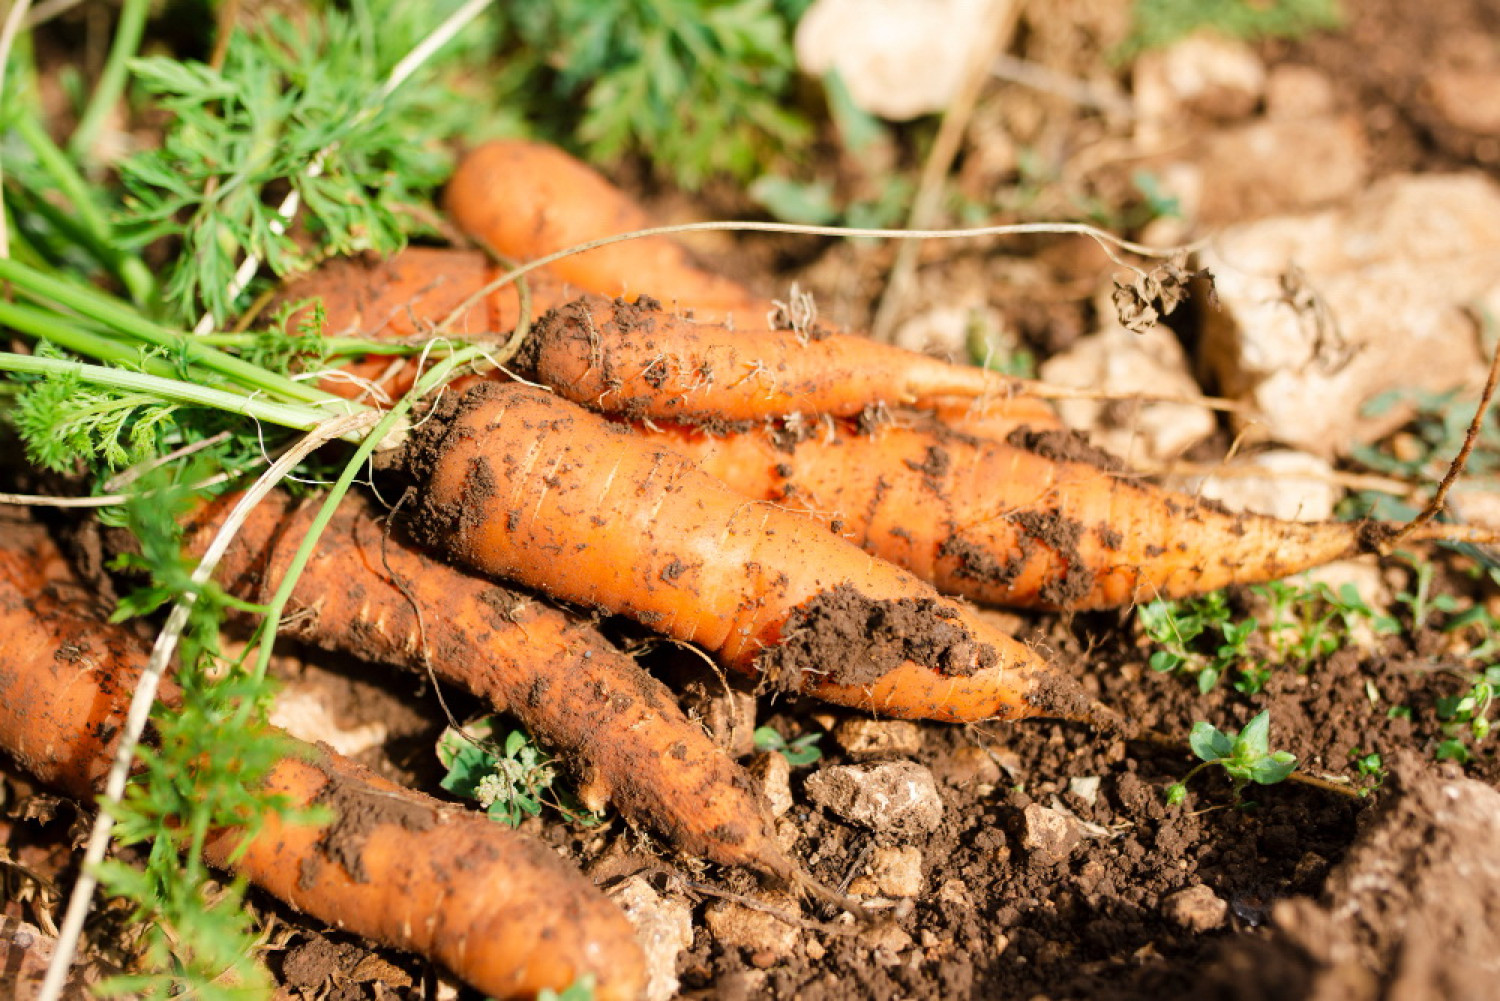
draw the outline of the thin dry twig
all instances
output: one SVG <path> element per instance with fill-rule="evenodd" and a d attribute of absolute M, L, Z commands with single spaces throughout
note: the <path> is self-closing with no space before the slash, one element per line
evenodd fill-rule
<path fill-rule="evenodd" d="M 1448 493 L 1461 474 L 1477 442 L 1482 425 L 1500 377 L 1500 344 L 1493 353 L 1488 375 L 1480 399 L 1461 448 L 1432 498 L 1419 515 L 1384 542 L 1380 549 L 1386 556 L 1436 517 L 1443 509 Z"/>
<path fill-rule="evenodd" d="M 908 229 L 919 229 L 929 226 L 938 214 L 944 183 L 968 126 L 977 99 L 990 72 L 989 63 L 997 51 L 1003 50 L 1013 32 L 1018 13 L 1016 0 L 992 0 L 981 15 L 980 30 L 982 41 L 971 52 L 957 92 L 942 118 L 934 144 L 924 164 L 908 221 Z M 915 275 L 920 244 L 912 239 L 898 245 L 896 257 L 872 324 L 871 335 L 876 341 L 889 342 L 893 334 L 896 318 L 907 297 Z"/>

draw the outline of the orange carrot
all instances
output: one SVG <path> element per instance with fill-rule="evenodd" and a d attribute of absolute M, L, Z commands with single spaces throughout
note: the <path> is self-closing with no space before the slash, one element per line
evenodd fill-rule
<path fill-rule="evenodd" d="M 302 744 L 296 755 L 277 762 L 265 783 L 267 792 L 283 794 L 294 808 L 320 803 L 334 812 L 332 823 L 284 823 L 272 817 L 248 845 L 237 830 L 212 831 L 205 854 L 308 914 L 382 943 L 431 956 L 480 990 L 496 997 L 531 997 L 544 988 L 561 990 L 587 973 L 598 979 L 598 998 L 633 999 L 644 985 L 644 963 L 630 926 L 621 914 L 548 848 L 471 812 L 446 805 L 390 783 L 326 750 Z M 43 574 L 58 565 L 57 552 L 35 534 L 17 546 L 14 532 L 0 551 L 0 692 L 0 746 L 33 776 L 81 798 L 92 798 L 107 771 L 146 650 L 133 634 L 82 613 L 59 600 Z M 175 694 L 168 683 L 162 693 L 169 705 Z"/>
<path fill-rule="evenodd" d="M 552 605 L 441 563 L 386 532 L 366 503 L 353 499 L 342 506 L 319 541 L 319 553 L 298 580 L 281 633 L 325 648 L 422 671 L 429 667 L 442 682 L 458 685 L 515 715 L 528 730 L 580 773 L 582 799 L 594 810 L 611 800 L 628 818 L 663 831 L 682 851 L 789 880 L 795 869 L 774 840 L 768 815 L 740 768 L 697 725 L 686 718 L 666 687 L 617 650 L 589 623 Z M 221 562 L 218 577 L 232 593 L 260 603 L 275 590 L 317 507 L 274 494 L 254 510 Z M 199 513 L 189 545 L 205 544 L 232 498 L 224 498 Z"/>
<path fill-rule="evenodd" d="M 1010 443 L 986 441 L 933 426 L 879 425 L 865 432 L 832 422 L 812 428 L 801 440 L 762 427 L 724 435 L 669 425 L 637 429 L 649 441 L 669 444 L 741 494 L 808 515 L 872 553 L 908 569 L 945 592 L 999 605 L 1061 609 L 1092 609 L 1202 593 L 1229 585 L 1271 580 L 1376 548 L 1396 527 L 1378 524 L 1288 522 L 1265 516 L 1231 513 L 1214 504 L 1137 481 L 1068 432 L 1017 430 Z M 1433 526 L 1424 537 L 1452 537 L 1456 526 Z"/>
<path fill-rule="evenodd" d="M 667 635 L 708 648 L 734 670 L 763 674 L 774 686 L 889 715 L 955 721 L 1047 715 L 1102 721 L 1110 717 L 1072 681 L 1053 674 L 1034 652 L 899 568 L 870 556 L 795 513 L 741 497 L 679 455 L 530 386 L 484 383 L 433 415 L 419 429 L 408 459 L 422 501 L 413 533 L 475 569 L 516 580 L 561 599 L 626 614 Z"/>
<path fill-rule="evenodd" d="M 504 342 L 516 327 L 520 316 L 519 288 L 513 283 L 486 293 L 484 289 L 504 272 L 479 251 L 410 247 L 389 258 L 335 258 L 281 289 L 272 306 L 318 300 L 323 311 L 323 333 L 327 336 L 422 344 L 440 334 L 455 339 Z M 376 382 L 392 397 L 406 393 L 420 373 L 415 362 L 372 355 L 343 366 L 343 372 L 362 381 Z M 577 291 L 543 271 L 526 277 L 531 298 L 530 313 L 532 320 L 576 297 Z M 320 381 L 320 388 L 349 397 L 357 396 L 364 387 L 351 379 L 330 376 Z M 294 312 L 287 329 L 312 318 L 309 309 Z"/>
<path fill-rule="evenodd" d="M 456 224 L 505 256 L 527 261 L 599 238 L 646 228 L 654 224 L 642 209 L 598 173 L 557 148 L 521 140 L 501 140 L 483 144 L 464 157 L 446 188 L 445 207 Z M 699 319 L 722 321 L 732 316 L 737 325 L 762 326 L 772 305 L 730 280 L 696 265 L 682 245 L 666 237 L 648 237 L 612 245 L 562 259 L 550 267 L 557 276 L 585 290 L 608 296 L 649 294 L 692 311 Z"/>
<path fill-rule="evenodd" d="M 713 422 L 762 420 L 794 414 L 852 416 L 875 406 L 933 405 L 937 399 L 1001 399 L 1026 395 L 1026 383 L 982 368 L 955 365 L 860 337 L 830 333 L 802 338 L 790 331 L 736 331 L 719 325 L 693 323 L 665 313 L 655 301 L 644 297 L 635 304 L 586 296 L 549 314 L 535 325 L 517 361 L 528 367 L 535 379 L 592 408 L 639 418 Z"/>

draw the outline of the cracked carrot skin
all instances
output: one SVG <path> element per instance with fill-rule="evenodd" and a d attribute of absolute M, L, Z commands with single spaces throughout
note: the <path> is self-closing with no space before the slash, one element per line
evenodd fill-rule
<path fill-rule="evenodd" d="M 629 922 L 598 891 L 547 847 L 470 812 L 394 785 L 328 750 L 288 739 L 298 752 L 276 763 L 264 786 L 286 796 L 294 808 L 322 802 L 336 817 L 330 824 L 268 822 L 248 845 L 234 829 L 212 831 L 205 852 L 210 861 L 244 874 L 250 881 L 320 921 L 435 959 L 485 994 L 505 998 L 534 997 L 542 988 L 562 989 L 588 973 L 599 981 L 596 996 L 624 1001 L 637 997 L 644 985 L 644 962 Z M 55 549 L 36 532 L 12 534 L 27 541 L 0 549 L 0 714 L 0 747 L 37 779 L 88 800 L 102 787 L 147 649 L 138 637 L 58 599 L 59 584 L 46 576 L 61 565 Z M 176 692 L 167 681 L 161 696 L 170 705 Z"/>
<path fill-rule="evenodd" d="M 953 364 L 853 335 L 819 334 L 802 337 L 791 331 L 735 330 L 720 325 L 690 322 L 665 312 L 656 301 L 643 296 L 636 303 L 585 296 L 543 317 L 533 328 L 517 359 L 535 378 L 574 401 L 595 409 L 645 419 L 719 423 L 781 418 L 792 414 L 854 416 L 872 407 L 928 406 L 938 399 L 993 399 L 1024 395 L 1025 383 L 986 369 Z"/>
<path fill-rule="evenodd" d="M 390 538 L 368 502 L 353 497 L 341 505 L 294 590 L 280 634 L 332 650 L 434 674 L 508 712 L 579 774 L 581 798 L 596 811 L 608 800 L 632 820 L 660 831 L 683 852 L 725 864 L 745 866 L 786 882 L 795 869 L 773 838 L 770 814 L 741 768 L 683 713 L 669 691 L 581 617 L 449 565 L 413 547 L 398 533 Z M 278 492 L 256 507 L 221 562 L 216 576 L 231 593 L 262 603 L 275 591 L 319 504 L 300 504 Z M 235 498 L 226 496 L 201 511 L 188 534 L 191 549 L 205 546 Z"/>
<path fill-rule="evenodd" d="M 657 225 L 637 204 L 596 171 L 554 146 L 521 140 L 499 140 L 480 145 L 462 159 L 445 189 L 444 205 L 452 221 L 505 256 L 526 261 L 606 236 L 617 235 Z M 563 258 L 548 267 L 561 279 L 600 295 L 634 298 L 644 293 L 689 310 L 701 320 L 723 321 L 732 317 L 737 326 L 762 326 L 774 305 L 735 282 L 697 265 L 683 245 L 665 236 L 639 238 Z"/>
<path fill-rule="evenodd" d="M 629 615 L 661 633 L 708 648 L 732 669 L 767 675 L 771 684 L 884 715 L 954 721 L 1048 715 L 1100 721 L 1110 716 L 1071 681 L 1053 673 L 1036 653 L 906 571 L 869 555 L 798 514 L 739 496 L 678 453 L 531 386 L 480 384 L 423 423 L 407 462 L 421 498 L 413 534 L 470 567 L 512 579 L 564 600 Z"/>
<path fill-rule="evenodd" d="M 995 605 L 1066 610 L 1116 607 L 1161 597 L 1184 597 L 1228 586 L 1273 580 L 1369 549 L 1360 524 L 1287 522 L 1265 516 L 1234 514 L 1190 496 L 1174 493 L 1084 461 L 1071 461 L 1013 444 L 976 439 L 933 425 L 882 424 L 863 433 L 846 424 L 829 423 L 795 444 L 762 427 L 723 435 L 668 425 L 635 428 L 643 438 L 673 447 L 744 496 L 769 501 L 811 517 L 874 554 L 906 568 L 944 592 Z M 1049 442 L 1028 429 L 1016 436 L 1023 441 Z"/>

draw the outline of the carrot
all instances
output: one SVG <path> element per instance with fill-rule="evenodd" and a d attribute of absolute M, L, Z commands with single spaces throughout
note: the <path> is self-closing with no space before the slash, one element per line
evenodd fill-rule
<path fill-rule="evenodd" d="M 662 831 L 683 851 L 726 864 L 746 866 L 784 881 L 792 878 L 794 867 L 773 839 L 769 815 L 740 768 L 697 725 L 686 718 L 667 689 L 578 616 L 437 561 L 396 537 L 389 540 L 367 503 L 345 502 L 320 540 L 319 554 L 299 578 L 281 633 L 324 648 L 421 671 L 429 666 L 438 679 L 464 688 L 517 717 L 528 730 L 580 773 L 582 799 L 594 810 L 611 800 L 629 818 Z M 275 494 L 255 509 L 221 562 L 218 575 L 227 589 L 249 601 L 265 601 L 275 589 L 317 508 Z M 204 545 L 234 498 L 226 498 L 201 511 L 190 534 L 190 545 Z"/>
<path fill-rule="evenodd" d="M 527 261 L 599 238 L 646 228 L 654 224 L 644 211 L 597 172 L 553 146 L 520 140 L 501 140 L 483 144 L 465 156 L 446 187 L 445 208 L 455 223 L 505 256 Z M 737 325 L 763 325 L 772 304 L 732 281 L 696 265 L 681 244 L 661 236 L 638 239 L 567 257 L 550 266 L 557 276 L 595 294 L 633 298 L 643 293 L 681 304 L 700 319 L 721 321 L 733 317 Z"/>
<path fill-rule="evenodd" d="M 432 415 L 418 431 L 406 461 L 421 499 L 414 535 L 444 549 L 462 564 L 536 588 L 560 599 L 629 615 L 662 633 L 710 649 L 730 668 L 764 675 L 773 686 L 888 715 L 956 721 L 1047 715 L 1104 722 L 1111 714 L 1084 695 L 1076 683 L 1052 673 L 1036 653 L 905 571 L 870 556 L 797 514 L 739 496 L 680 455 L 530 386 L 484 383 Z"/>
<path fill-rule="evenodd" d="M 351 337 L 422 344 L 439 334 L 455 339 L 505 341 L 520 320 L 519 292 L 514 282 L 485 293 L 485 289 L 504 272 L 479 251 L 410 247 L 389 258 L 362 257 L 333 259 L 281 289 L 271 306 L 317 300 L 323 311 L 323 333 L 329 337 Z M 393 397 L 407 392 L 420 373 L 415 362 L 372 356 L 343 366 L 343 372 L 362 381 L 377 382 Z M 578 292 L 544 271 L 527 276 L 532 319 L 571 300 Z M 320 381 L 320 388 L 349 397 L 358 396 L 363 386 L 349 379 L 330 376 Z M 310 308 L 293 312 L 287 329 L 311 319 Z"/>
<path fill-rule="evenodd" d="M 1272 580 L 1349 556 L 1375 551 L 1397 526 L 1340 522 L 1300 523 L 1251 514 L 1233 514 L 1214 504 L 1134 480 L 1108 458 L 1066 432 L 1017 429 L 1008 444 L 962 435 L 929 422 L 924 426 L 879 425 L 862 432 L 842 422 L 814 426 L 801 440 L 763 427 L 718 436 L 697 428 L 662 425 L 636 428 L 646 440 L 669 445 L 746 497 L 769 501 L 812 518 L 873 554 L 908 569 L 943 592 L 997 605 L 1057 609 L 1097 609 Z M 1434 526 L 1427 538 L 1452 536 L 1455 526 Z"/>
<path fill-rule="evenodd" d="M 314 917 L 380 942 L 430 956 L 488 995 L 529 998 L 545 987 L 560 990 L 587 973 L 598 978 L 598 997 L 633 999 L 644 985 L 644 962 L 630 926 L 620 913 L 549 849 L 469 811 L 442 804 L 386 781 L 323 748 L 301 744 L 297 754 L 277 762 L 264 785 L 299 808 L 318 802 L 333 810 L 332 823 L 283 823 L 272 817 L 248 845 L 232 828 L 211 833 L 205 853 L 217 865 L 229 863 L 252 882 Z M 60 600 L 44 574 L 59 564 L 55 549 L 33 533 L 28 542 L 0 549 L 0 712 L 0 746 L 35 777 L 80 798 L 93 798 L 106 772 L 146 650 L 133 634 L 95 619 Z M 169 705 L 175 694 L 169 683 L 162 692 Z"/>
<path fill-rule="evenodd" d="M 875 406 L 935 405 L 936 399 L 1001 399 L 1026 395 L 1025 383 L 982 368 L 955 365 L 856 336 L 823 333 L 804 338 L 788 331 L 735 331 L 719 325 L 690 323 L 663 311 L 655 300 L 644 297 L 633 304 L 587 296 L 548 314 L 535 324 L 518 358 L 536 380 L 589 407 L 641 418 L 697 422 L 752 421 L 794 414 L 852 416 Z"/>

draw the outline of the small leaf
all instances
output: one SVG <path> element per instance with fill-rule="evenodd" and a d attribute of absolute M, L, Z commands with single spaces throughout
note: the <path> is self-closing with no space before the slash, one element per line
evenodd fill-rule
<path fill-rule="evenodd" d="M 1449 739 L 1440 743 L 1436 749 L 1435 756 L 1438 761 L 1449 760 L 1462 764 L 1468 763 L 1471 759 L 1470 753 L 1465 745 L 1458 739 Z"/>
<path fill-rule="evenodd" d="M 1234 742 L 1234 750 L 1236 754 L 1242 753 L 1255 758 L 1263 757 L 1269 753 L 1269 735 L 1270 721 L 1269 710 L 1263 710 L 1248 723 Z"/>
<path fill-rule="evenodd" d="M 1297 762 L 1295 756 L 1285 751 L 1277 751 L 1252 763 L 1248 770 L 1248 775 L 1251 780 L 1262 785 L 1276 784 L 1284 780 L 1295 770 Z"/>
<path fill-rule="evenodd" d="M 1167 787 L 1166 792 L 1166 800 L 1167 804 L 1173 806 L 1180 805 L 1185 799 L 1187 791 L 1184 783 L 1178 782 Z"/>
<path fill-rule="evenodd" d="M 1152 654 L 1149 660 L 1149 665 L 1153 671 L 1161 673 L 1169 673 L 1175 670 L 1182 662 L 1182 658 L 1168 651 L 1160 650 Z"/>
<path fill-rule="evenodd" d="M 1204 762 L 1212 762 L 1227 758 L 1232 754 L 1234 747 L 1233 739 L 1220 731 L 1210 723 L 1203 721 L 1195 722 L 1190 734 L 1189 743 L 1194 753 Z"/>

